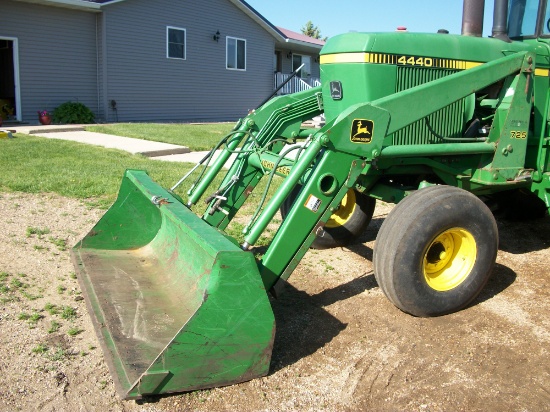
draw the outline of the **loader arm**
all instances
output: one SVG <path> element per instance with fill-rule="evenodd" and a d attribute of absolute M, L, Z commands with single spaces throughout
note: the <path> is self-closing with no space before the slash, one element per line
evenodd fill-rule
<path fill-rule="evenodd" d="M 505 139 L 510 129 L 527 131 L 529 124 L 532 84 L 530 80 L 533 56 L 524 52 L 508 56 L 479 66 L 369 103 L 354 105 L 330 122 L 315 135 L 318 142 L 325 147 L 311 168 L 312 172 L 292 208 L 276 234 L 259 264 L 266 289 L 272 288 L 281 276 L 285 280 L 290 274 L 338 205 L 348 188 L 354 188 L 359 178 L 366 182 L 372 174 L 376 175 L 377 162 L 385 159 L 409 157 L 418 159 L 417 163 L 422 163 L 422 158 L 441 156 L 480 155 L 487 159 L 486 169 L 478 172 L 480 184 L 510 183 L 508 176 L 503 176 L 501 168 L 495 180 L 496 171 L 489 164 L 505 154 L 496 150 L 501 139 Z M 434 144 L 430 145 L 386 146 L 384 141 L 388 135 L 472 93 L 509 76 L 515 76 L 514 88 L 505 101 L 502 115 L 504 126 L 497 126 L 486 142 Z M 256 222 L 246 239 L 245 248 L 254 243 L 273 217 L 281 201 L 303 172 L 302 168 L 295 171 L 292 167 L 290 173 L 275 195 L 275 200 Z M 371 127 L 372 136 L 366 141 L 352 141 L 358 118 Z M 523 159 L 516 157 L 510 167 L 516 177 L 523 173 Z M 521 154 L 526 142 L 513 142 L 517 151 Z M 364 190 L 376 190 L 376 179 L 372 179 Z M 423 101 L 427 104 L 414 106 L 413 102 Z M 523 184 L 526 180 L 522 179 L 517 184 Z M 488 173 L 490 178 L 483 179 Z"/>
<path fill-rule="evenodd" d="M 466 156 L 475 164 L 482 165 L 459 183 L 481 191 L 488 185 L 524 185 L 530 175 L 523 168 L 526 143 L 524 138 L 508 142 L 511 132 L 527 134 L 530 118 L 531 98 L 533 91 L 533 55 L 528 52 L 520 52 L 369 102 L 353 105 L 316 131 L 300 130 L 301 121 L 318 113 L 323 109 L 318 89 L 274 100 L 250 115 L 242 122 L 239 131 L 249 136 L 239 154 L 216 193 L 234 181 L 223 194 L 223 199 L 212 198 L 203 219 L 214 227 L 225 228 L 264 175 L 279 173 L 280 161 L 284 161 L 284 180 L 263 210 L 246 228 L 245 240 L 242 246 L 244 250 L 255 244 L 292 190 L 299 182 L 303 188 L 293 207 L 280 227 L 258 265 L 266 289 L 272 289 L 280 277 L 287 279 L 316 236 L 323 232 L 323 227 L 350 187 L 375 194 L 386 189 L 378 181 L 385 164 L 396 165 L 396 159 L 408 159 L 410 165 L 434 164 L 433 157 Z M 505 78 L 510 78 L 509 87 L 504 90 L 491 133 L 486 141 L 463 141 L 454 143 L 404 145 L 389 145 L 387 137 L 399 130 L 447 106 Z M 309 132 L 309 137 L 299 157 L 291 160 L 283 156 L 285 145 L 277 149 L 271 144 L 278 139 L 305 137 Z M 206 190 L 213 175 L 206 176 L 192 196 L 193 201 Z M 454 178 L 462 173 L 448 167 L 441 167 L 441 174 Z M 363 139 L 353 138 L 360 126 L 371 134 Z M 403 198 L 404 194 L 394 193 L 393 198 Z M 232 147 L 228 148 L 224 159 L 228 158 Z M 496 150 L 504 144 L 505 150 Z"/>

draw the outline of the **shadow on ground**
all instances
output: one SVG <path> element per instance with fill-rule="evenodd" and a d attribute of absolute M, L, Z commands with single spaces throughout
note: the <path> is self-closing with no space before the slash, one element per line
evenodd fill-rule
<path fill-rule="evenodd" d="M 329 313 L 323 308 L 338 302 L 351 298 L 365 291 L 378 287 L 373 274 L 366 274 L 351 281 L 323 291 L 312 296 L 287 284 L 284 293 L 279 299 L 273 300 L 272 305 L 275 316 L 277 328 L 271 364 L 271 374 L 317 351 L 337 336 L 347 326 Z"/>
<path fill-rule="evenodd" d="M 542 218 L 534 219 L 523 221 L 515 221 L 504 219 L 498 219 L 497 222 L 500 237 L 499 249 L 514 254 L 523 254 L 545 249 L 550 248 L 550 216 Z"/>

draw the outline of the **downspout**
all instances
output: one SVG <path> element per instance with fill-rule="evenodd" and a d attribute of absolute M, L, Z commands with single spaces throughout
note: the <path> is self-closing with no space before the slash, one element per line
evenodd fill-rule
<path fill-rule="evenodd" d="M 100 38 L 99 42 L 101 47 L 99 48 L 100 64 L 99 62 L 100 70 L 100 74 L 101 78 L 99 84 L 98 82 L 101 92 L 100 97 L 100 103 L 104 119 L 105 122 L 109 121 L 109 113 L 107 104 L 108 88 L 107 50 L 106 37 L 107 15 L 103 9 L 98 18 L 103 19 L 99 21 L 99 32 Z"/>
<path fill-rule="evenodd" d="M 95 33 L 96 37 L 96 45 L 95 43 L 96 49 L 96 85 L 97 107 L 97 112 L 99 115 L 100 111 L 100 80 L 99 69 L 100 71 L 99 62 L 99 47 L 98 24 L 99 14 L 100 13 L 96 14 L 96 29 Z"/>

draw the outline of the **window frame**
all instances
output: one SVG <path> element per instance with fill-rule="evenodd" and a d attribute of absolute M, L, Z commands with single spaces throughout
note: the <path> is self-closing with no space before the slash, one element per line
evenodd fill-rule
<path fill-rule="evenodd" d="M 226 36 L 226 70 L 247 71 L 247 40 L 245 39 L 232 36 Z M 235 67 L 229 67 L 229 40 L 235 40 Z M 244 42 L 244 68 L 238 68 L 238 51 L 239 50 L 238 45 L 239 41 Z"/>
<path fill-rule="evenodd" d="M 186 47 L 187 49 L 186 29 L 180 27 L 170 26 L 166 26 L 166 58 L 176 60 L 186 60 Z M 170 30 L 174 30 L 183 31 L 184 38 L 183 41 L 184 41 L 183 46 L 183 57 L 176 57 L 170 56 Z M 173 43 L 176 44 L 180 44 L 178 43 Z"/>

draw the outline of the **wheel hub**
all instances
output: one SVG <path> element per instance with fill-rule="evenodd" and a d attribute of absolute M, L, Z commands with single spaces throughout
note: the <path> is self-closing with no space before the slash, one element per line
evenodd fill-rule
<path fill-rule="evenodd" d="M 353 214 L 356 206 L 356 197 L 355 193 L 353 189 L 349 189 L 340 203 L 338 209 L 334 212 L 326 223 L 324 227 L 333 228 L 343 226 Z"/>
<path fill-rule="evenodd" d="M 477 254 L 477 248 L 475 240 L 471 233 L 462 228 L 451 228 L 440 234 L 430 243 L 425 254 L 423 262 L 423 271 L 425 279 L 429 286 L 438 291 L 448 291 L 460 285 L 469 275 L 475 263 Z"/>

